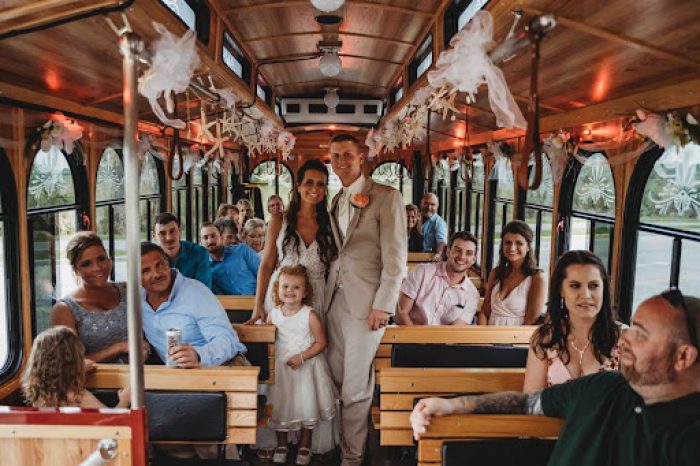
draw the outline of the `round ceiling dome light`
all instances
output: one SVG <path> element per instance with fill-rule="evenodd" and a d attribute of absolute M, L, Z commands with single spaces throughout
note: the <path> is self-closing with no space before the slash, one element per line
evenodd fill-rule
<path fill-rule="evenodd" d="M 326 93 L 323 100 L 326 106 L 331 109 L 335 109 L 339 103 L 339 97 L 337 93 L 337 88 L 326 88 Z"/>
<path fill-rule="evenodd" d="M 312 5 L 319 10 L 323 12 L 329 12 L 334 11 L 342 7 L 346 0 L 311 0 Z"/>
<path fill-rule="evenodd" d="M 324 52 L 324 55 L 321 57 L 319 66 L 321 72 L 324 76 L 331 77 L 337 76 L 340 72 L 342 68 L 342 64 L 339 56 L 338 55 L 337 51 L 331 51 L 329 52 Z"/>

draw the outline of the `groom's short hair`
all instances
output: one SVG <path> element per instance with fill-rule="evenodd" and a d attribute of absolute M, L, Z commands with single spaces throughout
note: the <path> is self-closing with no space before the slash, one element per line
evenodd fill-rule
<path fill-rule="evenodd" d="M 348 141 L 352 142 L 354 144 L 358 151 L 361 151 L 362 145 L 356 137 L 350 134 L 344 133 L 333 136 L 329 143 L 329 145 L 333 143 L 340 143 Z"/>

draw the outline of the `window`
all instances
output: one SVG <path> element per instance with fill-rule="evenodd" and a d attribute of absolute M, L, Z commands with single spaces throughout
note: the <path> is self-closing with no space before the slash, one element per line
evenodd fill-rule
<path fill-rule="evenodd" d="M 399 76 L 399 78 L 391 89 L 389 98 L 390 100 L 388 107 L 390 107 L 400 101 L 403 96 L 403 78 Z"/>
<path fill-rule="evenodd" d="M 113 267 L 111 273 L 111 280 L 126 281 L 125 217 L 124 190 L 124 169 L 121 157 L 113 148 L 107 148 L 102 155 L 98 167 L 96 181 L 96 207 L 95 230 L 105 244 L 107 251 L 113 262 Z"/>
<path fill-rule="evenodd" d="M 49 152 L 39 151 L 34 155 L 29 177 L 27 192 L 28 219 L 30 248 L 30 275 L 32 295 L 33 329 L 35 334 L 49 327 L 51 309 L 56 300 L 68 293 L 76 287 L 75 278 L 64 252 L 67 242 L 78 229 L 79 212 L 83 210 L 76 194 L 78 185 L 82 186 L 82 192 L 87 192 L 87 179 L 84 171 L 78 163 L 75 155 L 67 155 L 52 145 Z M 81 150 L 76 146 L 75 153 Z"/>
<path fill-rule="evenodd" d="M 19 367 L 21 352 L 21 318 L 19 270 L 18 237 L 18 220 L 16 192 L 16 186 L 10 163 L 0 148 L 0 277 L 3 281 L 0 285 L 0 382 L 4 382 L 16 372 Z"/>
<path fill-rule="evenodd" d="M 467 165 L 460 160 L 456 160 L 452 163 L 458 168 L 452 173 L 455 181 L 452 193 L 453 201 L 453 209 L 451 210 L 449 222 L 454 232 L 463 231 L 467 229 L 468 219 L 468 192 L 467 190 L 469 178 L 468 156 L 464 154 L 467 158 Z"/>
<path fill-rule="evenodd" d="M 413 201 L 413 181 L 410 173 L 402 163 L 392 162 L 385 162 L 376 166 L 372 173 L 371 177 L 375 182 L 393 187 L 402 193 L 404 204 L 411 204 Z"/>
<path fill-rule="evenodd" d="M 549 277 L 549 272 L 551 252 L 553 221 L 552 209 L 553 205 L 553 179 L 549 159 L 543 153 L 542 158 L 542 177 L 540 185 L 538 189 L 525 191 L 526 200 L 525 198 L 524 220 L 531 228 L 534 234 L 534 252 L 540 268 L 545 271 L 545 276 Z M 534 175 L 534 168 L 531 167 L 530 174 L 530 182 L 532 182 Z"/>
<path fill-rule="evenodd" d="M 272 107 L 272 89 L 267 83 L 262 74 L 258 73 L 257 77 L 256 92 L 258 97 L 269 106 Z"/>
<path fill-rule="evenodd" d="M 198 166 L 194 166 L 191 168 L 192 174 L 192 190 L 191 188 L 192 204 L 191 214 L 192 220 L 192 241 L 198 242 L 200 226 L 205 221 L 206 209 L 206 203 L 205 199 L 206 195 L 206 180 L 204 176 L 202 168 Z"/>
<path fill-rule="evenodd" d="M 236 75 L 245 82 L 249 84 L 251 77 L 251 64 L 234 39 L 227 31 L 225 31 L 222 49 L 222 59 L 225 65 Z"/>
<path fill-rule="evenodd" d="M 452 182 L 451 173 L 448 156 L 444 154 L 437 162 L 435 166 L 431 184 L 430 191 L 436 195 L 438 199 L 438 215 L 443 218 L 446 222 L 449 222 L 449 214 L 451 210 L 451 200 L 450 195 Z"/>
<path fill-rule="evenodd" d="M 601 153 L 594 153 L 589 156 L 581 167 L 575 182 L 571 207 L 571 217 L 568 234 L 568 242 L 570 250 L 582 249 L 591 251 L 599 257 L 610 271 L 611 259 L 611 249 L 614 232 L 615 202 L 615 189 L 613 175 L 605 155 Z"/>
<path fill-rule="evenodd" d="M 143 240 L 150 240 L 153 223 L 156 217 L 161 211 L 161 201 L 162 203 L 161 189 L 164 172 L 162 164 L 152 153 L 148 152 L 144 155 L 141 167 L 140 176 L 140 197 L 139 206 L 141 222 L 141 234 Z"/>
<path fill-rule="evenodd" d="M 342 184 L 340 180 L 333 170 L 330 162 L 326 162 L 326 166 L 328 170 L 329 174 L 328 189 L 328 204 L 330 209 L 333 198 L 342 190 Z"/>
<path fill-rule="evenodd" d="M 489 270 L 498 262 L 500 246 L 501 244 L 500 237 L 503 227 L 514 218 L 514 178 L 510 159 L 506 158 L 498 158 L 491 171 L 490 178 L 495 194 L 492 198 L 491 207 L 491 217 L 493 222 L 493 226 L 491 238 L 493 247 L 492 250 L 492 259 L 489 265 Z"/>
<path fill-rule="evenodd" d="M 484 169 L 483 159 L 481 154 L 474 154 L 471 178 L 467 185 L 467 212 L 468 212 L 466 229 L 472 233 L 478 239 L 477 250 L 477 257 L 480 257 L 479 249 L 481 245 L 482 232 L 483 228 L 482 224 L 484 205 L 485 172 Z"/>
<path fill-rule="evenodd" d="M 189 172 L 182 173 L 182 176 L 176 180 L 173 179 L 171 185 L 171 205 L 172 213 L 180 220 L 180 229 L 187 240 L 192 240 L 190 222 L 191 217 L 190 213 L 192 199 L 189 191 L 191 183 L 190 178 L 192 168 Z M 179 173 L 179 164 L 180 158 L 175 157 L 173 161 L 173 173 Z M 183 152 L 183 160 L 186 155 Z"/>
<path fill-rule="evenodd" d="M 286 208 L 290 202 L 293 185 L 293 177 L 289 168 L 280 162 L 279 167 L 279 173 L 277 173 L 276 165 L 276 161 L 271 160 L 262 162 L 256 166 L 251 175 L 250 181 L 258 186 L 260 190 L 263 207 L 264 220 L 269 221 L 269 214 L 267 211 L 267 202 L 270 196 L 274 194 L 279 195 L 282 199 Z"/>
<path fill-rule="evenodd" d="M 676 153 L 676 148 L 670 148 L 660 156 L 652 154 L 653 168 L 647 169 L 648 175 L 645 182 L 643 176 L 647 174 L 637 172 L 644 169 L 644 164 L 636 170 L 632 180 L 639 180 L 639 184 L 645 187 L 639 203 L 639 221 L 636 248 L 633 295 L 631 309 L 632 313 L 643 300 L 671 286 L 677 286 L 686 294 L 700 296 L 700 283 L 697 278 L 700 274 L 700 190 L 700 145 L 688 144 Z"/>
<path fill-rule="evenodd" d="M 487 5 L 489 0 L 454 0 L 446 10 L 444 18 L 444 44 L 446 48 L 449 44 L 453 36 L 462 29 L 473 18 L 476 13 Z"/>
<path fill-rule="evenodd" d="M 408 73 L 409 79 L 409 85 L 411 85 L 421 77 L 430 67 L 433 61 L 433 49 L 432 34 L 429 34 L 418 49 L 413 60 L 409 65 Z"/>
<path fill-rule="evenodd" d="M 160 0 L 168 8 L 190 29 L 196 31 L 197 37 L 199 41 L 206 45 L 209 41 L 210 13 L 209 9 L 204 0 Z"/>

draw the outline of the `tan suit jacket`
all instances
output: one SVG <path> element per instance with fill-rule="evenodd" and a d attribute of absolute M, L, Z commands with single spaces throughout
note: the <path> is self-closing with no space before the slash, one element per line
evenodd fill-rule
<path fill-rule="evenodd" d="M 372 178 L 366 178 L 362 192 L 369 196 L 369 204 L 363 208 L 349 207 L 354 211 L 343 240 L 337 221 L 339 194 L 334 197 L 331 206 L 331 217 L 332 229 L 339 251 L 337 259 L 331 264 L 326 291 L 326 312 L 330 307 L 333 295 L 338 286 L 342 286 L 346 297 L 352 301 L 350 313 L 359 318 L 367 318 L 372 309 L 378 309 L 393 315 L 396 309 L 400 287 L 406 269 L 407 253 L 406 220 L 405 208 L 400 192 L 393 188 L 373 182 Z"/>

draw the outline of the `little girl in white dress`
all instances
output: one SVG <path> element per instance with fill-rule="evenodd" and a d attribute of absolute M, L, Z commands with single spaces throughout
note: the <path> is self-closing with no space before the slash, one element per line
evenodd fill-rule
<path fill-rule="evenodd" d="M 319 421 L 331 419 L 335 414 L 336 394 L 323 351 L 326 346 L 326 336 L 319 318 L 310 306 L 313 302 L 313 292 L 305 267 L 298 265 L 282 267 L 273 288 L 275 306 L 267 317 L 267 322 L 277 325 L 276 343 L 275 382 L 269 389 L 269 402 L 273 407 L 269 426 L 276 430 L 278 443 L 273 456 L 273 462 L 286 465 L 287 455 L 287 432 L 301 430 L 298 454 L 296 460 L 296 465 L 309 465 L 311 457 L 311 439 L 313 430 Z"/>

